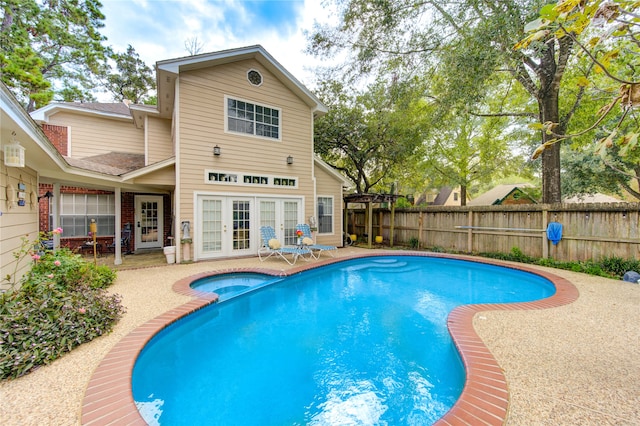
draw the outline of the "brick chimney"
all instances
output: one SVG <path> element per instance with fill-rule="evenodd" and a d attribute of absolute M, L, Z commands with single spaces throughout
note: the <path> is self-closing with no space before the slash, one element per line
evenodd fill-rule
<path fill-rule="evenodd" d="M 42 128 L 45 134 L 59 152 L 63 155 L 68 155 L 68 128 L 65 126 L 60 126 L 48 124 L 43 124 Z"/>

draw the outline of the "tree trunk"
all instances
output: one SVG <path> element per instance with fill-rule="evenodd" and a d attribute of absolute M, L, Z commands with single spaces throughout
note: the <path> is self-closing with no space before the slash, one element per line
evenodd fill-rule
<path fill-rule="evenodd" d="M 542 203 L 548 204 L 561 203 L 560 148 L 561 144 L 558 142 L 553 144 L 543 151 L 542 156 Z M 540 101 L 541 120 L 542 124 L 548 122 L 559 123 L 558 93 L 550 89 Z M 542 142 L 544 143 L 554 138 L 554 136 L 542 131 Z"/>
<path fill-rule="evenodd" d="M 461 207 L 462 206 L 466 206 L 467 190 L 467 186 L 465 185 L 461 185 L 460 196 Z"/>

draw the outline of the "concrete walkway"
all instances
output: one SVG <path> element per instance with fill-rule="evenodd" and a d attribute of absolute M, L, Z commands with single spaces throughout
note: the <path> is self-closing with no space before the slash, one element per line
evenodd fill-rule
<path fill-rule="evenodd" d="M 474 320 L 474 326 L 505 372 L 510 392 L 508 425 L 631 425 L 640 423 L 640 286 L 620 281 L 604 279 L 565 271 L 545 269 L 571 281 L 580 291 L 580 298 L 570 305 L 538 311 L 494 311 L 479 313 Z M 174 282 L 187 276 L 207 271 L 249 267 L 271 268 L 279 271 L 290 267 L 276 258 L 261 262 L 256 258 L 195 263 L 186 265 L 171 265 L 119 271 L 117 280 L 111 291 L 122 295 L 127 312 L 112 333 L 81 346 L 53 363 L 17 380 L 0 382 L 0 424 L 7 426 L 18 425 L 76 425 L 80 423 L 80 409 L 86 387 L 94 370 L 102 359 L 117 342 L 138 326 L 169 310 L 189 301 L 189 297 L 177 294 L 171 288 Z M 337 253 L 340 257 L 361 253 L 363 248 L 344 248 Z"/>

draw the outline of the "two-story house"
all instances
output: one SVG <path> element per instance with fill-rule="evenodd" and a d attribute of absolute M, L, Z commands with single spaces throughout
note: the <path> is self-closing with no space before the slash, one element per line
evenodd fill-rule
<path fill-rule="evenodd" d="M 260 243 L 259 226 L 272 225 L 285 245 L 294 243 L 296 223 L 317 222 L 317 242 L 342 246 L 342 191 L 348 181 L 313 154 L 313 120 L 328 111 L 322 103 L 260 46 L 247 47 L 157 62 L 157 106 L 96 103 L 53 103 L 32 113 L 32 117 L 42 128 L 64 160 L 66 173 L 38 174 L 39 195 L 50 192 L 53 196 L 40 204 L 42 229 L 64 228 L 61 244 L 74 247 L 86 240 L 91 219 L 97 222 L 99 239 L 105 246 L 125 229 L 131 232 L 131 249 L 136 251 L 170 245 L 177 245 L 177 259 L 190 258 L 196 260 L 256 254 Z M 193 242 L 189 245 L 181 245 L 186 232 Z M 190 253 L 180 252 L 189 247 Z"/>

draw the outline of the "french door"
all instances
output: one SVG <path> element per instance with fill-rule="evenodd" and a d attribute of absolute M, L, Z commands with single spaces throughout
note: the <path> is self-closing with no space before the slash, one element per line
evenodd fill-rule
<path fill-rule="evenodd" d="M 281 240 L 286 244 L 295 244 L 295 227 L 299 220 L 301 209 L 301 200 L 268 199 L 252 197 L 240 197 L 208 196 L 202 195 L 197 197 L 197 219 L 198 228 L 195 237 L 197 259 L 201 259 L 256 254 L 261 243 L 259 227 L 265 225 L 272 226 Z"/>
<path fill-rule="evenodd" d="M 162 196 L 136 196 L 135 218 L 136 222 L 135 231 L 135 235 L 136 249 L 153 248 L 159 248 L 163 246 L 164 235 L 163 234 L 163 200 Z"/>
<path fill-rule="evenodd" d="M 260 226 L 270 226 L 274 228 L 279 239 L 286 245 L 292 245 L 296 244 L 297 238 L 295 234 L 297 224 L 300 223 L 300 209 L 301 201 L 295 200 L 260 199 L 259 204 Z"/>

